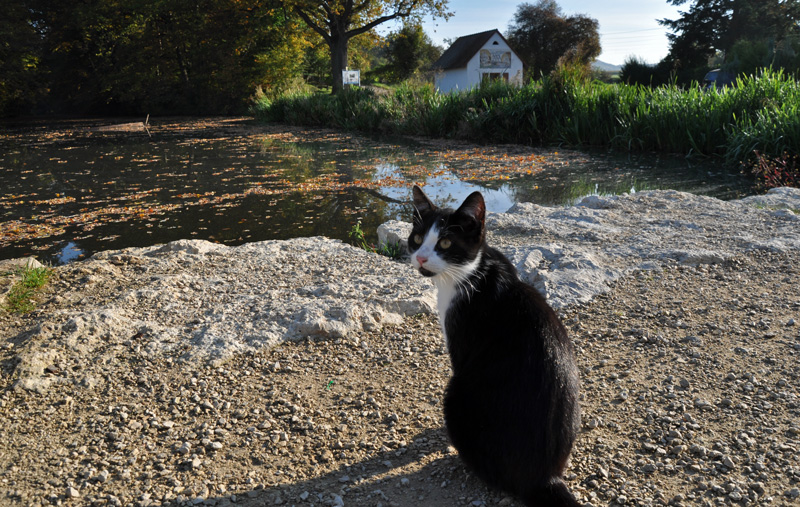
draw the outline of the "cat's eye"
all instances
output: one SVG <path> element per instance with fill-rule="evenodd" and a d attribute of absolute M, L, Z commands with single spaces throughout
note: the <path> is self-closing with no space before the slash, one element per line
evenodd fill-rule
<path fill-rule="evenodd" d="M 445 249 L 449 248 L 451 245 L 451 240 L 450 240 L 446 238 L 442 238 L 439 242 L 439 244 L 440 248 Z"/>
<path fill-rule="evenodd" d="M 422 242 L 422 236 L 419 234 L 415 234 L 412 239 L 415 244 L 421 244 Z"/>

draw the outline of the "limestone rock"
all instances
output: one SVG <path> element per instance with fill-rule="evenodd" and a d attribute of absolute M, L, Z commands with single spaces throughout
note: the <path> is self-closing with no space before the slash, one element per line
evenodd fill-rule
<path fill-rule="evenodd" d="M 407 254 L 408 250 L 408 239 L 413 226 L 409 223 L 393 220 L 380 225 L 377 230 L 379 246 L 384 246 L 399 245 L 403 253 Z"/>
<path fill-rule="evenodd" d="M 44 390 L 54 380 L 43 373 L 45 367 L 67 357 L 109 355 L 101 360 L 113 360 L 115 347 L 127 347 L 148 355 L 179 352 L 184 360 L 223 361 L 234 353 L 274 346 L 280 342 L 313 336 L 350 339 L 363 330 L 369 331 L 400 322 L 405 316 L 434 312 L 435 298 L 432 285 L 402 263 L 330 239 L 318 237 L 261 242 L 231 247 L 200 240 L 183 240 L 151 247 L 102 252 L 85 261 L 60 268 L 94 280 L 93 284 L 123 287 L 118 293 L 112 294 L 103 305 L 63 309 L 45 315 L 32 331 L 29 345 L 17 353 L 18 370 L 24 379 L 18 385 L 29 390 Z"/>
<path fill-rule="evenodd" d="M 183 240 L 157 246 L 101 252 L 87 260 L 56 268 L 64 282 L 61 305 L 40 311 L 14 353 L 19 388 L 41 391 L 62 380 L 55 366 L 65 359 L 112 362 L 123 347 L 145 355 L 170 354 L 189 361 L 224 361 L 231 355 L 308 337 L 355 339 L 361 331 L 372 331 L 415 314 L 436 312 L 435 289 L 430 281 L 418 275 L 409 265 L 324 237 L 260 242 L 231 247 L 200 240 Z M 561 308 L 586 302 L 596 295 L 608 291 L 612 283 L 637 270 L 657 270 L 672 264 L 692 265 L 717 263 L 750 250 L 786 251 L 800 249 L 800 190 L 777 188 L 766 195 L 730 202 L 673 191 L 653 191 L 613 197 L 589 196 L 574 207 L 546 207 L 520 202 L 507 212 L 487 215 L 488 241 L 511 258 L 522 278 L 540 290 L 554 307 Z M 404 244 L 412 226 L 401 222 L 389 222 L 380 227 L 381 242 Z"/>

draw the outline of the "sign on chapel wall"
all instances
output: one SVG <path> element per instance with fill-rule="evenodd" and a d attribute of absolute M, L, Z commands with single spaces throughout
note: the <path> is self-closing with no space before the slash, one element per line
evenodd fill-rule
<path fill-rule="evenodd" d="M 511 64 L 511 51 L 492 51 L 485 49 L 480 49 L 480 68 L 508 68 Z"/>

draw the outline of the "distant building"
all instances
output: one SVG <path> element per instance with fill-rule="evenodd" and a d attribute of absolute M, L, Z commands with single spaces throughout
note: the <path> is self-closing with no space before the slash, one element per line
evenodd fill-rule
<path fill-rule="evenodd" d="M 435 86 L 440 92 L 447 93 L 460 90 L 465 90 L 478 86 L 486 80 L 497 79 L 520 86 L 523 82 L 523 64 L 520 58 L 510 47 L 498 29 L 460 37 L 452 44 L 432 66 L 436 73 Z"/>

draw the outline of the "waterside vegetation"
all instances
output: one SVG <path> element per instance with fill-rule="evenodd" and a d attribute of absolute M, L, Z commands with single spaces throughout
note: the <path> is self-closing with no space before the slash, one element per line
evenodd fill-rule
<path fill-rule="evenodd" d="M 384 244 L 377 246 L 374 244 L 367 241 L 366 235 L 361 226 L 361 222 L 359 219 L 356 224 L 352 226 L 349 235 L 353 245 L 368 252 L 375 253 L 396 260 L 400 260 L 403 256 L 403 251 L 400 244 Z"/>
<path fill-rule="evenodd" d="M 796 157 L 800 152 L 800 86 L 795 79 L 779 71 L 765 70 L 757 75 L 739 77 L 734 86 L 721 89 L 705 89 L 698 85 L 682 87 L 675 84 L 652 88 L 639 85 L 609 84 L 588 80 L 580 69 L 561 68 L 520 88 L 497 82 L 459 93 L 441 95 L 430 85 L 413 86 L 402 85 L 389 93 L 377 93 L 367 88 L 350 88 L 337 95 L 304 92 L 287 94 L 277 98 L 259 97 L 252 110 L 262 120 L 308 126 L 323 126 L 368 132 L 450 138 L 489 143 L 514 143 L 579 147 L 601 147 L 626 151 L 651 151 L 720 158 L 728 167 L 737 168 L 743 165 L 749 170 L 773 167 L 791 175 L 797 173 Z M 764 178 L 764 182 L 781 183 L 775 178 Z"/>
<path fill-rule="evenodd" d="M 36 267 L 26 266 L 17 272 L 18 279 L 12 286 L 5 298 L 5 303 L 2 308 L 8 312 L 21 314 L 33 311 L 36 307 L 36 300 L 41 290 L 48 282 L 53 271 L 51 267 L 45 266 Z"/>

